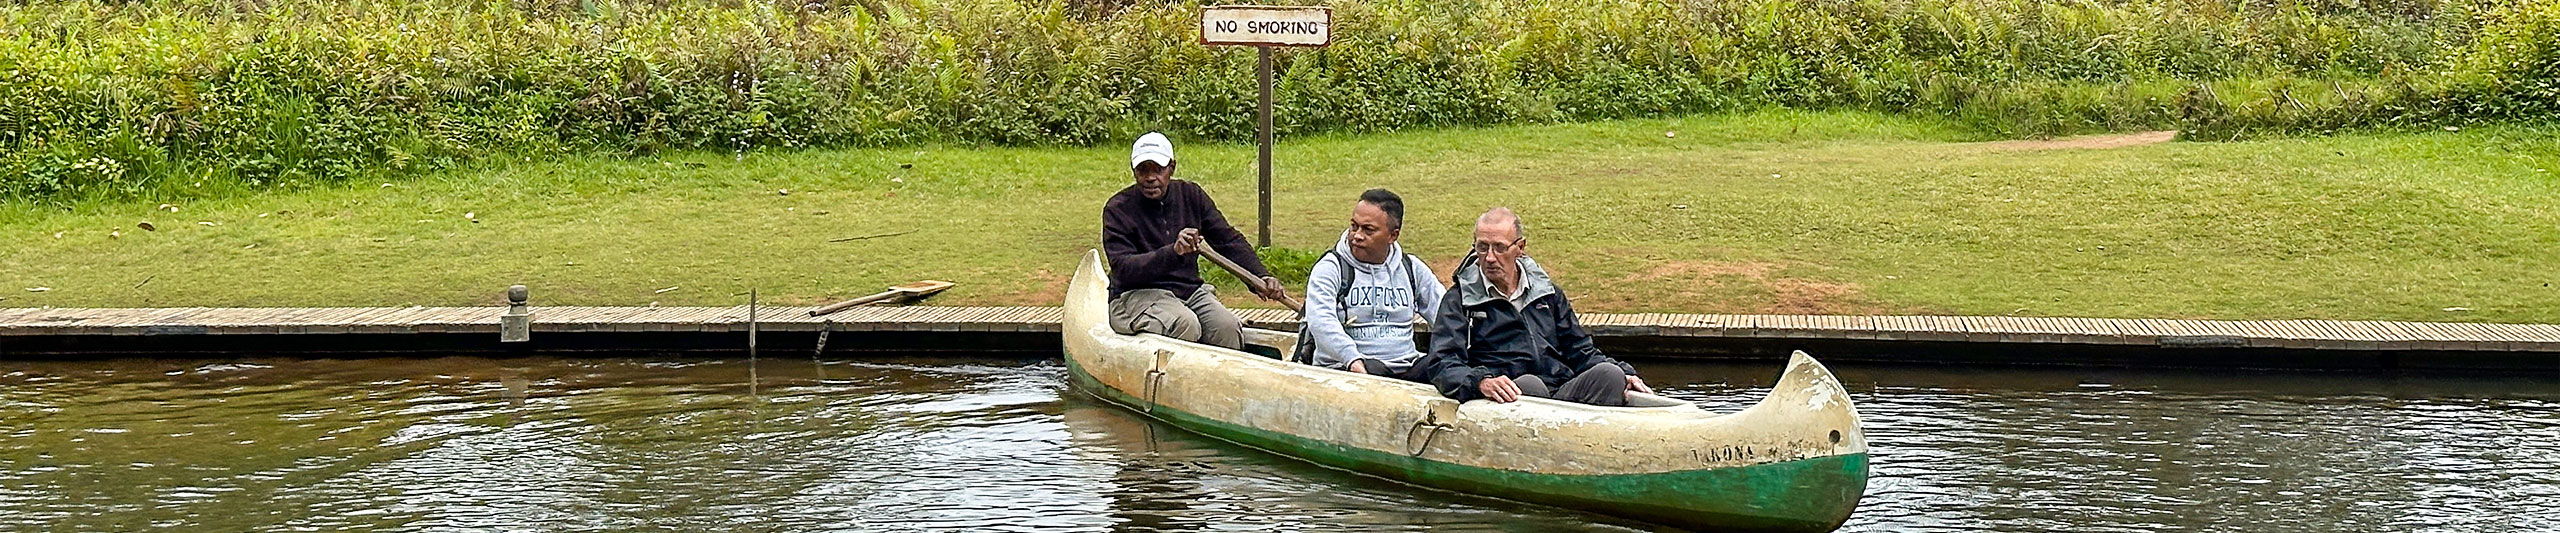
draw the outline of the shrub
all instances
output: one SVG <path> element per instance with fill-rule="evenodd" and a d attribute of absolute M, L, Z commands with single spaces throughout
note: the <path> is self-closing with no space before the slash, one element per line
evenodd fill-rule
<path fill-rule="evenodd" d="M 1247 140 L 1253 135 L 1253 52 L 1196 45 L 1196 3 L 1109 0 L 397 0 L 377 2 L 36 0 L 0 6 L 0 196 L 21 199 L 255 191 L 424 172 L 499 156 L 951 143 L 1108 144 L 1150 129 L 1206 140 Z M 2480 119 L 2547 120 L 2555 115 L 2555 4 L 2548 0 L 1337 0 L 1334 47 L 1280 52 L 1278 129 L 1285 134 L 1619 118 L 1771 106 L 1854 108 L 1942 115 L 2002 137 L 2179 126 L 2205 138 Z"/>

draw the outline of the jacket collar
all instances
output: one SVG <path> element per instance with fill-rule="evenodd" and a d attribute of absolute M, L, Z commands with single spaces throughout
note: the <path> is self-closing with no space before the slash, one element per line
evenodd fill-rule
<path fill-rule="evenodd" d="M 1137 204 L 1148 211 L 1160 211 L 1166 208 L 1177 195 L 1177 189 L 1184 184 L 1183 180 L 1176 178 L 1170 178 L 1167 183 L 1165 195 L 1161 198 L 1147 198 L 1138 185 L 1133 183 L 1125 187 L 1126 191 Z"/>
<path fill-rule="evenodd" d="M 1462 304 L 1468 308 L 1504 298 L 1492 288 L 1480 265 L 1471 262 L 1458 271 L 1456 283 L 1463 297 Z M 1546 272 L 1531 258 L 1524 256 L 1517 260 L 1521 274 L 1525 301 L 1534 301 L 1557 292 Z"/>

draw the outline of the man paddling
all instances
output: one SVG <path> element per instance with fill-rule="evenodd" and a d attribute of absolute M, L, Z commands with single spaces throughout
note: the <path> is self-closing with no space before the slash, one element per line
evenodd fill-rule
<path fill-rule="evenodd" d="M 1199 185 L 1173 178 L 1176 166 L 1170 141 L 1162 134 L 1150 132 L 1133 143 L 1131 161 L 1134 183 L 1108 199 L 1103 211 L 1103 251 L 1110 265 L 1110 326 L 1119 334 L 1155 333 L 1179 339 L 1237 349 L 1242 347 L 1242 321 L 1219 302 L 1212 286 L 1204 284 L 1198 272 L 1197 255 L 1205 247 L 1235 261 L 1261 279 L 1255 294 L 1275 301 L 1284 298 L 1279 281 L 1270 275 L 1243 234 L 1232 227 Z"/>
<path fill-rule="evenodd" d="M 1604 355 L 1593 343 L 1564 296 L 1538 264 L 1527 257 L 1524 227 L 1517 215 L 1507 208 L 1496 208 L 1480 216 L 1475 227 L 1473 254 L 1454 274 L 1456 284 L 1436 307 L 1430 356 L 1425 360 L 1431 382 L 1446 396 L 1463 401 L 1484 397 L 1504 404 L 1528 395 L 1605 406 L 1626 406 L 1626 391 L 1652 392 L 1629 365 Z"/>

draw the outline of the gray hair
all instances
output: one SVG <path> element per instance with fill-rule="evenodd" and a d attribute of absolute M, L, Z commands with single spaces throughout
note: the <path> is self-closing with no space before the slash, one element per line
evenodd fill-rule
<path fill-rule="evenodd" d="M 1515 234 L 1515 238 L 1526 239 L 1525 224 L 1514 211 L 1506 207 L 1495 207 L 1480 216 L 1477 221 L 1478 225 L 1508 221 Z"/>

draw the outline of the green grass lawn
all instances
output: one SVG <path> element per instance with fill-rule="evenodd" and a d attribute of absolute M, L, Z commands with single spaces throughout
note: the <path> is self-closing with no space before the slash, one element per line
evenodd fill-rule
<path fill-rule="evenodd" d="M 1776 111 L 1741 115 L 1286 139 L 1279 148 L 1273 231 L 1277 246 L 1308 251 L 1332 245 L 1359 190 L 1384 185 L 1406 195 L 1410 208 L 1405 244 L 1444 271 L 1463 252 L 1474 215 L 1499 204 L 1522 211 L 1532 250 L 1585 311 L 1896 313 L 2132 317 L 2560 321 L 2560 130 L 2518 126 L 2225 143 L 2177 142 L 2106 149 L 2059 148 L 2031 143 L 1977 143 L 1948 123 L 1868 114 Z M 1054 304 L 1081 252 L 1098 244 L 1100 202 L 1127 183 L 1125 146 L 1085 148 L 936 147 L 518 162 L 400 182 L 188 201 L 146 200 L 0 207 L 0 306 L 495 305 L 508 284 L 531 285 L 537 305 L 731 305 L 758 288 L 767 302 L 815 304 L 928 277 L 961 283 L 933 304 Z M 1177 142 L 1184 178 L 1202 183 L 1248 234 L 1254 219 L 1253 146 Z"/>

